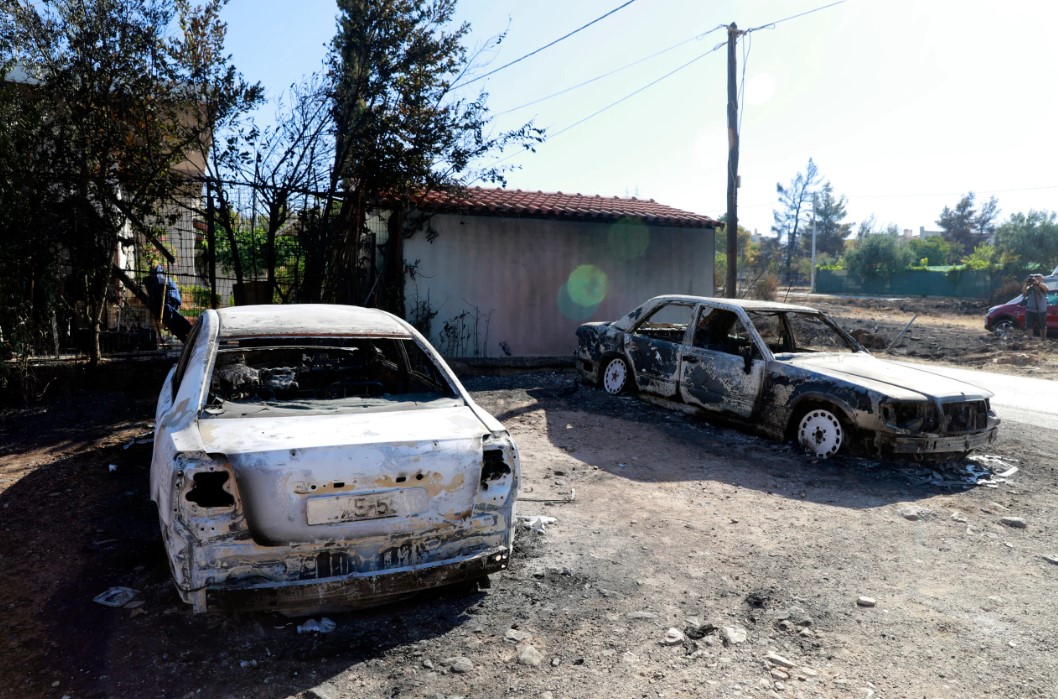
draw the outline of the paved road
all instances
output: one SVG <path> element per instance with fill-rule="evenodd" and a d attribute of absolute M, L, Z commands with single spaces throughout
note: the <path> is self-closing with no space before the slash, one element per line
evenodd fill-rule
<path fill-rule="evenodd" d="M 987 389 L 995 394 L 991 404 L 1002 421 L 1015 422 L 1058 430 L 1058 382 L 1049 380 L 929 364 L 928 368 L 919 363 L 906 365 L 924 369 Z"/>

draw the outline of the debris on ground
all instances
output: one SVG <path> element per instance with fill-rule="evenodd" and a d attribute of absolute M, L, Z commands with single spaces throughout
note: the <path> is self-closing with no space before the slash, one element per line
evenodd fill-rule
<path fill-rule="evenodd" d="M 137 590 L 130 588 L 121 586 L 117 586 L 109 589 L 93 598 L 93 601 L 102 605 L 115 608 L 124 606 L 133 601 L 138 594 Z"/>
<path fill-rule="evenodd" d="M 539 515 L 516 515 L 517 519 L 523 528 L 528 529 L 540 534 L 545 533 L 546 526 L 556 523 L 557 518 Z"/>
<path fill-rule="evenodd" d="M 297 633 L 317 633 L 323 634 L 333 632 L 336 627 L 336 623 L 327 617 L 323 617 L 318 621 L 314 619 L 310 619 L 297 627 Z"/>

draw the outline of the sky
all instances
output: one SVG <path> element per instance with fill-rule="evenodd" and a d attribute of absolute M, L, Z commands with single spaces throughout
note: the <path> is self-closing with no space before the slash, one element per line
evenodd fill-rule
<path fill-rule="evenodd" d="M 485 90 L 497 131 L 531 122 L 551 134 L 535 153 L 518 153 L 506 160 L 508 188 L 650 199 L 681 209 L 720 218 L 726 212 L 727 114 L 727 52 L 724 26 L 734 21 L 741 30 L 761 27 L 740 37 L 736 46 L 741 95 L 739 223 L 765 235 L 773 225 L 777 183 L 786 185 L 813 160 L 836 194 L 847 197 L 847 221 L 856 225 L 874 215 L 878 229 L 936 230 L 939 213 L 972 190 L 980 201 L 996 196 L 1001 220 L 1029 209 L 1058 210 L 1058 46 L 1058 4 L 1027 0 L 848 0 L 826 8 L 833 0 L 637 0 L 557 44 L 462 89 L 468 97 Z M 231 0 L 225 11 L 232 60 L 248 79 L 262 82 L 271 98 L 320 65 L 336 26 L 334 0 Z M 461 0 L 457 18 L 472 24 L 467 47 L 480 54 L 476 75 L 483 75 L 542 47 L 624 4 L 627 0 Z"/>

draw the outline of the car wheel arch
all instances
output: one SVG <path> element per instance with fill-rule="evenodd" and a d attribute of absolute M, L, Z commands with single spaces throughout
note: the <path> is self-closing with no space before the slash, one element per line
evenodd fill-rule
<path fill-rule="evenodd" d="M 610 351 L 602 354 L 598 363 L 598 372 L 596 384 L 603 389 L 604 385 L 604 378 L 605 372 L 611 361 L 617 359 L 623 361 L 627 373 L 627 377 L 623 387 L 621 393 L 636 392 L 639 390 L 633 365 L 624 352 L 614 351 Z"/>
<path fill-rule="evenodd" d="M 796 439 L 799 422 L 806 413 L 814 409 L 823 409 L 832 412 L 841 422 L 850 438 L 855 432 L 858 425 L 853 416 L 853 411 L 848 405 L 831 395 L 810 393 L 800 396 L 796 401 L 792 403 L 788 412 L 784 433 L 785 439 L 790 442 Z"/>

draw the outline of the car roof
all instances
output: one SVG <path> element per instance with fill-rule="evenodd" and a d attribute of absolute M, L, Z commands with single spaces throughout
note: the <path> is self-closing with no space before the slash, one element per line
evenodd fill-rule
<path fill-rule="evenodd" d="M 763 311 L 794 311 L 820 313 L 818 309 L 806 306 L 769 301 L 750 299 L 736 299 L 713 297 L 706 297 L 686 295 L 665 295 L 652 298 L 649 303 L 671 301 L 683 301 L 693 303 L 706 303 L 717 306 L 736 307 L 746 310 Z"/>
<path fill-rule="evenodd" d="M 215 311 L 219 320 L 219 338 L 266 336 L 334 336 L 357 335 L 386 336 L 410 338 L 412 335 L 406 324 L 395 316 L 382 310 L 346 305 L 314 304 L 293 304 L 289 305 L 256 305 L 225 308 Z"/>

